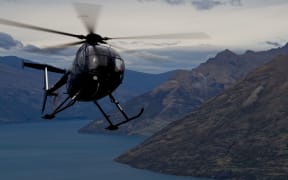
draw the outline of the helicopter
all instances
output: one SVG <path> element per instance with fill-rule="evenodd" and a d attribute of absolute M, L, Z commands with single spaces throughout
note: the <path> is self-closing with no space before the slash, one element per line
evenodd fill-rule
<path fill-rule="evenodd" d="M 173 39 L 208 38 L 207 34 L 202 32 L 194 33 L 162 34 L 141 36 L 119 37 L 104 37 L 94 32 L 101 7 L 100 5 L 91 4 L 75 3 L 75 8 L 79 16 L 86 28 L 88 33 L 87 35 L 81 35 L 69 33 L 52 29 L 45 28 L 33 25 L 1 18 L 0 19 L 0 24 L 4 25 L 62 35 L 80 39 L 79 41 L 70 43 L 63 44 L 52 47 L 53 48 L 65 48 L 73 46 L 81 45 L 77 51 L 73 62 L 70 69 L 67 70 L 46 64 L 27 62 L 23 61 L 23 68 L 26 67 L 41 70 L 44 72 L 44 92 L 41 113 L 42 111 L 42 119 L 51 119 L 55 118 L 55 115 L 74 105 L 77 102 L 94 102 L 94 103 L 102 114 L 108 123 L 107 130 L 117 130 L 120 126 L 129 122 L 141 116 L 144 112 L 144 108 L 141 108 L 137 114 L 131 117 L 124 110 L 117 99 L 112 94 L 122 82 L 124 78 L 125 66 L 124 61 L 116 50 L 112 48 L 108 41 L 122 39 L 120 40 L 131 39 Z M 109 115 L 108 115 L 97 101 L 107 96 L 120 112 L 125 119 L 115 124 L 111 119 Z M 55 97 L 58 95 L 57 90 L 66 85 L 67 94 L 66 98 L 53 109 L 52 112 L 44 114 L 48 97 Z M 48 82 L 49 82 L 48 72 L 63 74 L 62 76 L 54 85 L 50 87 Z"/>

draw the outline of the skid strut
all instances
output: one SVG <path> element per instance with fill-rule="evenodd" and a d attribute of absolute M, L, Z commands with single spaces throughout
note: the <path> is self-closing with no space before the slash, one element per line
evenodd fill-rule
<path fill-rule="evenodd" d="M 42 117 L 44 119 L 51 119 L 55 118 L 55 115 L 60 112 L 61 112 L 75 104 L 76 100 L 76 98 L 80 92 L 80 91 L 77 93 L 72 97 L 68 96 L 60 105 L 59 103 L 59 106 L 55 108 L 55 109 L 51 114 L 47 114 Z"/>
<path fill-rule="evenodd" d="M 111 95 L 113 94 L 109 94 L 110 99 L 111 101 L 117 108 L 123 116 L 125 119 L 125 120 L 120 122 L 116 124 L 112 124 L 114 123 L 110 120 L 110 116 L 106 113 L 105 112 L 102 107 L 101 107 L 97 101 L 94 101 L 95 104 L 98 108 L 109 124 L 109 126 L 105 129 L 110 130 L 116 130 L 120 127 L 119 126 L 137 118 L 141 116 L 144 111 L 144 108 L 141 109 L 138 114 L 132 117 L 129 117 L 121 106 L 119 102 Z"/>

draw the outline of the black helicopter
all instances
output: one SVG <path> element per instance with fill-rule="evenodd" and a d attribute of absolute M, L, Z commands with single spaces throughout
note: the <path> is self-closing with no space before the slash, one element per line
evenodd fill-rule
<path fill-rule="evenodd" d="M 208 36 L 203 32 L 195 33 L 165 34 L 161 35 L 136 36 L 128 37 L 118 37 L 114 38 L 108 37 L 103 37 L 95 32 L 96 21 L 101 8 L 99 5 L 85 4 L 77 3 L 75 6 L 80 18 L 81 18 L 88 31 L 88 35 L 78 35 L 41 27 L 18 22 L 0 18 L 0 24 L 57 34 L 77 38 L 81 41 L 54 46 L 57 48 L 63 48 L 71 46 L 82 45 L 77 52 L 71 69 L 67 70 L 56 67 L 50 65 L 27 62 L 23 62 L 23 67 L 27 67 L 42 70 L 44 71 L 44 95 L 42 107 L 42 114 L 44 113 L 47 99 L 50 96 L 57 96 L 56 91 L 63 86 L 66 85 L 67 93 L 67 97 L 50 113 L 43 116 L 44 119 L 53 119 L 56 114 L 72 106 L 78 101 L 85 101 L 83 102 L 93 101 L 110 125 L 105 129 L 112 130 L 117 130 L 119 126 L 139 117 L 143 113 L 144 109 L 142 108 L 134 117 L 129 117 L 119 103 L 111 93 L 122 83 L 124 75 L 125 67 L 124 62 L 120 55 L 112 48 L 107 43 L 107 41 L 117 39 L 177 39 L 200 38 L 207 38 Z M 96 101 L 108 95 L 112 103 L 114 103 L 125 119 L 122 121 L 115 124 L 110 120 L 109 116 Z M 59 81 L 55 83 L 52 87 L 49 87 L 48 80 L 48 72 L 58 73 L 63 74 Z"/>

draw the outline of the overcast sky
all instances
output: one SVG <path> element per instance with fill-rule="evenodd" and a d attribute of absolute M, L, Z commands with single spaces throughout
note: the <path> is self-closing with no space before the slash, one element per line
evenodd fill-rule
<path fill-rule="evenodd" d="M 125 36 L 191 32 L 206 32 L 211 38 L 200 40 L 180 40 L 142 41 L 130 41 L 126 42 L 120 41 L 114 43 L 125 47 L 129 49 L 152 48 L 156 48 L 168 46 L 186 46 L 201 47 L 204 52 L 206 47 L 224 48 L 228 48 L 233 50 L 242 49 L 263 50 L 283 45 L 287 42 L 288 32 L 287 14 L 288 4 L 288 0 L 104 0 L 84 0 L 88 3 L 91 2 L 102 5 L 101 15 L 97 27 L 97 33 L 106 36 Z M 86 32 L 75 12 L 72 0 L 0 0 L 0 17 L 45 27 L 78 34 L 85 34 Z M 19 43 L 25 46 L 29 44 L 38 46 L 58 44 L 75 41 L 69 37 L 64 37 L 57 35 L 8 27 L 0 25 L 0 32 L 4 32 L 10 34 L 13 38 L 17 40 L 15 44 L 19 47 Z M 4 54 L 3 47 L 0 53 Z M 7 53 L 9 48 L 5 48 Z M 211 49 L 208 48 L 209 53 Z"/>

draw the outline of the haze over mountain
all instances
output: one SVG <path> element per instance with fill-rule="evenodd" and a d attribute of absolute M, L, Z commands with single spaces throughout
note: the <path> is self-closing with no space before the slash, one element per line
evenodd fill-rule
<path fill-rule="evenodd" d="M 220 95 L 212 99 L 196 110 L 191 114 L 171 124 L 147 140 L 142 144 L 131 150 L 118 158 L 117 161 L 128 164 L 134 167 L 172 174 L 194 176 L 209 177 L 223 179 L 286 179 L 288 172 L 287 168 L 288 156 L 287 146 L 288 138 L 288 73 L 287 69 L 288 65 L 288 55 L 281 56 L 257 69 L 241 80 L 232 87 Z"/>
<path fill-rule="evenodd" d="M 0 57 L 0 82 L 1 80 L 0 89 L 0 103 L 2 104 L 0 107 L 0 122 L 15 122 L 36 121 L 41 120 L 40 115 L 42 103 L 43 85 L 43 73 L 44 72 L 27 68 L 22 69 L 22 62 L 24 59 L 13 56 L 9 56 L 5 57 Z M 150 90 L 169 78 L 174 72 L 163 73 L 158 75 L 141 73 L 127 70 L 123 84 L 116 90 L 115 95 L 122 102 L 126 101 L 126 100 Z M 91 103 L 77 103 L 75 106 L 59 114 L 60 119 L 74 119 L 78 118 L 83 119 L 95 119 L 100 115 L 96 106 Z M 49 72 L 50 85 L 56 82 L 60 76 Z M 111 108 L 109 100 L 105 99 L 100 101 L 102 102 L 105 108 L 109 109 Z M 52 110 L 51 109 L 48 105 L 48 110 Z M 62 99 L 65 97 L 62 94 Z M 56 101 L 60 102 L 60 99 Z"/>
<path fill-rule="evenodd" d="M 259 66 L 271 60 L 275 57 L 282 54 L 288 54 L 288 44 L 283 47 L 260 52 L 246 51 L 244 54 L 238 55 L 229 50 L 225 50 L 219 53 L 213 58 L 208 59 L 207 62 L 200 64 L 198 67 L 191 70 L 183 70 L 179 71 L 167 81 L 166 81 L 159 86 L 144 94 L 130 100 L 124 105 L 130 114 L 136 113 L 141 107 L 145 108 L 144 114 L 138 119 L 120 128 L 121 133 L 146 135 L 150 135 L 158 131 L 170 123 L 192 112 L 196 108 L 209 99 L 217 95 L 233 85 L 239 79 Z M 79 131 L 89 133 L 97 132 L 103 128 L 103 122 L 106 126 L 105 121 L 96 120 Z M 121 115 L 117 114 L 116 113 L 115 118 Z"/>

